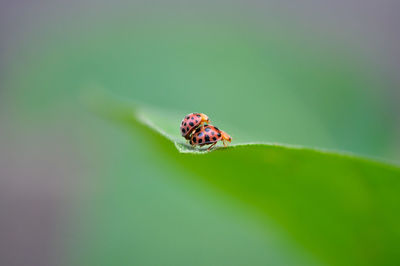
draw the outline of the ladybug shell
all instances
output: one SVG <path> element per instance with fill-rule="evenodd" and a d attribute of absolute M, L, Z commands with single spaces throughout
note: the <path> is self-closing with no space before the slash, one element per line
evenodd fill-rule
<path fill-rule="evenodd" d="M 197 145 L 204 146 L 202 145 L 212 144 L 222 139 L 221 131 L 218 128 L 211 125 L 205 125 L 207 126 L 202 126 L 196 129 L 196 130 L 192 135 L 190 140 L 190 144 L 193 145 Z"/>
<path fill-rule="evenodd" d="M 185 136 L 185 139 L 190 139 L 190 136 L 193 131 L 200 125 L 202 118 L 201 120 L 201 115 L 198 113 L 191 113 L 193 114 L 189 114 L 182 120 L 180 128 L 181 133 L 184 138 Z"/>

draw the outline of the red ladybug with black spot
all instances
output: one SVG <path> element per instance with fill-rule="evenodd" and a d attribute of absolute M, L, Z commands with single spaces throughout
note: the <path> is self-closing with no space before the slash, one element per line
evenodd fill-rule
<path fill-rule="evenodd" d="M 197 128 L 205 123 L 209 123 L 210 121 L 207 115 L 200 113 L 192 113 L 185 116 L 181 123 L 180 130 L 182 135 L 185 139 L 190 140 L 192 132 Z"/>
<path fill-rule="evenodd" d="M 233 140 L 232 139 L 228 134 L 214 126 L 210 125 L 206 125 L 204 126 L 198 127 L 194 133 L 192 135 L 190 139 L 190 144 L 193 146 L 200 145 L 198 146 L 211 145 L 208 149 L 209 150 L 214 146 L 216 145 L 218 141 L 223 141 L 223 143 L 225 147 L 227 146 L 226 141 L 230 142 Z"/>

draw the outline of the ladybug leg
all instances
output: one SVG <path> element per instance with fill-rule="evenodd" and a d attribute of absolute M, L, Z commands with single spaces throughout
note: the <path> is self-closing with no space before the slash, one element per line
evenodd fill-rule
<path fill-rule="evenodd" d="M 224 147 L 227 147 L 227 144 L 224 139 L 223 141 L 222 139 Z"/>
<path fill-rule="evenodd" d="M 210 151 L 212 147 L 216 145 L 218 143 L 216 142 L 214 143 L 206 150 Z"/>

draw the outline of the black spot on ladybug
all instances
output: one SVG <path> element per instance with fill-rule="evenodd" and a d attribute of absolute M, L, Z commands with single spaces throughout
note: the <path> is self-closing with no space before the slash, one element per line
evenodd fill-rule
<path fill-rule="evenodd" d="M 203 132 L 200 132 L 198 135 L 198 137 L 202 137 L 204 135 Z"/>
<path fill-rule="evenodd" d="M 189 127 L 186 127 L 186 130 L 189 131 Z"/>
<path fill-rule="evenodd" d="M 205 137 L 205 142 L 209 142 L 210 140 L 209 136 L 207 134 Z"/>
<path fill-rule="evenodd" d="M 189 116 L 188 116 L 184 119 L 189 119 Z"/>
<path fill-rule="evenodd" d="M 193 142 L 196 142 L 197 138 L 196 140 L 196 137 L 193 137 Z"/>
<path fill-rule="evenodd" d="M 187 125 L 185 121 L 184 126 L 186 126 Z"/>
<path fill-rule="evenodd" d="M 219 136 L 217 137 L 221 137 L 221 133 L 216 134 Z"/>
<path fill-rule="evenodd" d="M 214 126 L 214 128 L 218 131 L 220 130 L 218 128 Z"/>
<path fill-rule="evenodd" d="M 215 133 L 213 130 L 211 133 L 214 137 Z"/>
<path fill-rule="evenodd" d="M 198 142 L 199 143 L 201 144 L 203 140 L 201 139 L 199 139 Z"/>
<path fill-rule="evenodd" d="M 198 113 L 196 116 L 200 118 L 201 117 Z"/>
<path fill-rule="evenodd" d="M 201 129 L 202 128 L 197 128 L 195 132 L 198 133 Z"/>
<path fill-rule="evenodd" d="M 206 132 L 210 132 L 208 131 L 212 130 L 208 127 L 206 127 L 205 130 Z"/>
<path fill-rule="evenodd" d="M 181 125 L 183 125 L 185 123 L 182 121 Z"/>
<path fill-rule="evenodd" d="M 199 121 L 197 120 L 195 120 L 196 125 Z"/>
<path fill-rule="evenodd" d="M 187 131 L 183 128 L 182 127 L 182 132 L 185 133 Z"/>
<path fill-rule="evenodd" d="M 193 127 L 195 125 L 193 124 L 195 123 L 191 122 L 188 124 Z"/>
<path fill-rule="evenodd" d="M 217 138 L 215 137 L 213 137 L 213 139 L 215 142 Z"/>
<path fill-rule="evenodd" d="M 190 144 L 193 145 L 193 141 L 191 140 L 190 139 Z"/>
<path fill-rule="evenodd" d="M 192 115 L 191 120 L 194 120 L 194 117 Z"/>

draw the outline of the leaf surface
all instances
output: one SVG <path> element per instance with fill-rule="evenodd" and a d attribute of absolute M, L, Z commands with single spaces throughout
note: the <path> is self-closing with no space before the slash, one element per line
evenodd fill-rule
<path fill-rule="evenodd" d="M 300 147 L 261 143 L 235 143 L 226 148 L 220 146 L 209 152 L 205 149 L 193 148 L 179 135 L 179 124 L 185 114 L 152 108 L 137 104 L 133 105 L 118 101 L 104 105 L 108 100 L 104 99 L 100 101 L 94 101 L 91 106 L 115 121 L 122 121 L 141 133 L 141 138 L 147 139 L 150 150 L 182 167 L 187 171 L 195 174 L 202 181 L 232 198 L 243 203 L 256 213 L 261 221 L 272 219 L 284 229 L 298 243 L 305 247 L 321 261 L 334 265 L 394 265 L 399 263 L 397 243 L 400 239 L 399 199 L 400 185 L 400 171 L 398 167 L 351 155 L 339 154 Z"/>

